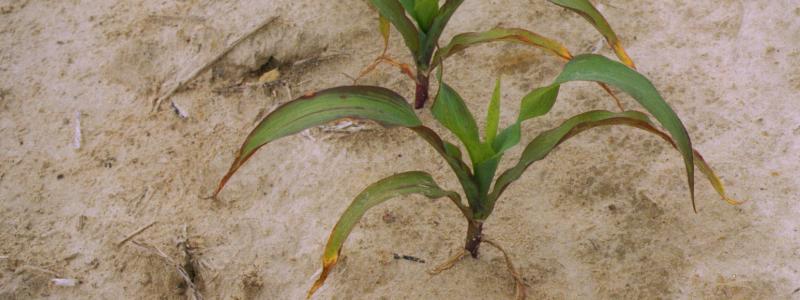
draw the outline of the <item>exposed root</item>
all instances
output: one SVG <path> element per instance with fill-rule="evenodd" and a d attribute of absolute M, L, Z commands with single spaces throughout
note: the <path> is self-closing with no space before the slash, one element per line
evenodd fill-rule
<path fill-rule="evenodd" d="M 450 269 L 458 262 L 468 255 L 470 255 L 468 251 L 464 249 L 460 249 L 460 252 L 450 258 L 441 264 L 437 266 L 433 269 L 427 272 L 431 275 L 437 275 L 446 270 Z"/>
<path fill-rule="evenodd" d="M 159 257 L 165 263 L 176 270 L 178 274 L 183 280 L 186 286 L 185 294 L 188 300 L 202 300 L 203 296 L 200 291 L 198 284 L 200 279 L 198 276 L 194 263 L 194 259 L 186 244 L 186 230 L 184 227 L 184 235 L 178 243 L 180 249 L 184 255 L 182 261 L 177 260 L 168 255 L 158 247 L 149 243 L 135 240 L 133 240 L 127 245 L 131 245 L 152 255 Z"/>
<path fill-rule="evenodd" d="M 397 68 L 404 74 L 416 82 L 415 77 L 411 68 L 408 64 L 402 63 L 399 62 L 390 57 L 384 52 L 369 65 L 362 70 L 357 77 L 353 79 L 353 83 L 355 84 L 362 78 L 368 74 L 375 70 L 376 67 L 382 63 L 386 63 L 393 66 Z"/>
<path fill-rule="evenodd" d="M 525 285 L 520 275 L 513 264 L 507 252 L 500 246 L 495 242 L 491 240 L 484 237 L 482 241 L 488 244 L 499 250 L 503 255 L 505 259 L 508 269 L 515 281 L 516 289 L 515 299 L 522 300 L 526 298 L 526 290 Z"/>

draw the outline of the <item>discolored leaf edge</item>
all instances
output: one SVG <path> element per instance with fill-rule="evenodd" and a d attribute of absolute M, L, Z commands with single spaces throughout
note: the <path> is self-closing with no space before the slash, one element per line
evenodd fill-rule
<path fill-rule="evenodd" d="M 349 235 L 368 209 L 394 198 L 411 194 L 421 194 L 431 199 L 437 199 L 443 197 L 449 197 L 463 212 L 463 207 L 458 193 L 442 189 L 433 179 L 430 174 L 419 171 L 411 171 L 390 176 L 370 185 L 359 194 L 341 216 L 331 233 L 325 248 L 322 260 L 323 268 L 319 277 L 308 291 L 307 298 L 311 297 L 324 283 L 332 269 L 338 261 L 343 246 Z"/>

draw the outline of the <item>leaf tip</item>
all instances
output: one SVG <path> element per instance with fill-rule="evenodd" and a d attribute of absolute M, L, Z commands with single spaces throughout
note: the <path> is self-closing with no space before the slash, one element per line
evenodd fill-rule
<path fill-rule="evenodd" d="M 323 286 L 331 270 L 338 260 L 338 254 L 332 257 L 323 257 L 323 268 L 319 276 L 319 277 L 308 291 L 306 299 L 311 299 L 311 298 L 317 290 Z"/>

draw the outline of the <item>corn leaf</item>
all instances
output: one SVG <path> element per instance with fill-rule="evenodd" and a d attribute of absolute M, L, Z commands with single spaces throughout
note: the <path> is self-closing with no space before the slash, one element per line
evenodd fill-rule
<path fill-rule="evenodd" d="M 492 147 L 496 153 L 503 153 L 520 142 L 521 136 L 521 123 L 527 120 L 542 116 L 548 113 L 552 108 L 558 96 L 560 85 L 557 84 L 535 89 L 524 97 L 521 102 L 521 107 L 517 121 L 502 131 L 496 140 L 491 143 Z"/>
<path fill-rule="evenodd" d="M 485 132 L 484 131 L 486 143 L 491 145 L 496 137 L 499 125 L 500 115 L 501 86 L 501 82 L 498 77 L 493 93 L 492 98 L 487 111 L 486 123 Z"/>
<path fill-rule="evenodd" d="M 441 81 L 438 94 L 434 103 L 431 108 L 432 114 L 436 120 L 453 133 L 464 145 L 468 151 L 473 164 L 480 163 L 494 154 L 488 145 L 481 143 L 479 136 L 478 128 L 473 116 L 458 93 L 445 83 Z"/>
<path fill-rule="evenodd" d="M 429 128 L 424 126 L 409 128 L 414 131 L 438 152 L 448 163 L 461 184 L 470 206 L 477 209 L 482 207 L 478 190 L 478 187 L 475 183 L 474 176 L 468 166 L 463 162 L 460 151 L 457 146 L 442 140 L 439 135 Z"/>
<path fill-rule="evenodd" d="M 591 81 L 604 83 L 618 88 L 630 95 L 650 113 L 668 131 L 675 142 L 684 159 L 691 200 L 694 205 L 694 167 L 691 140 L 685 127 L 679 117 L 664 100 L 650 81 L 645 77 L 634 70 L 622 64 L 599 55 L 588 54 L 577 56 L 572 59 L 565 67 L 554 83 L 558 85 L 572 81 Z"/>
<path fill-rule="evenodd" d="M 620 40 L 603 15 L 587 0 L 549 0 L 550 2 L 579 14 L 591 24 L 603 35 L 620 60 L 626 65 L 632 68 L 635 68 L 635 64 L 623 48 Z"/>
<path fill-rule="evenodd" d="M 430 60 L 433 54 L 434 49 L 438 46 L 438 42 L 444 30 L 450 19 L 460 6 L 464 0 L 448 0 L 439 8 L 437 16 L 434 19 L 430 27 L 425 34 L 425 40 L 421 42 L 422 46 L 419 56 L 419 61 L 424 63 L 423 68 L 427 69 L 431 61 Z"/>
<path fill-rule="evenodd" d="M 500 41 L 519 43 L 541 48 L 567 60 L 571 59 L 572 56 L 566 47 L 555 41 L 527 30 L 515 28 L 497 28 L 482 32 L 472 32 L 459 34 L 453 37 L 446 46 L 439 49 L 434 56 L 432 66 L 437 66 L 445 59 L 469 47 L 485 43 Z"/>
<path fill-rule="evenodd" d="M 416 14 L 415 7 L 415 0 L 399 0 L 399 1 L 405 10 L 408 15 L 412 17 L 412 19 L 416 20 L 417 18 L 415 12 Z"/>
<path fill-rule="evenodd" d="M 434 19 L 438 13 L 439 8 L 438 4 L 438 0 L 416 0 L 414 5 L 414 9 L 417 22 L 421 31 L 427 33 L 429 29 L 432 24 Z"/>
<path fill-rule="evenodd" d="M 369 0 L 378 10 L 380 15 L 388 19 L 401 34 L 403 37 L 405 43 L 414 56 L 417 56 L 420 49 L 421 42 L 420 39 L 419 32 L 412 21 L 406 16 L 406 11 L 401 3 L 396 0 Z"/>
<path fill-rule="evenodd" d="M 630 126 L 648 131 L 657 135 L 678 149 L 677 145 L 668 134 L 657 129 L 648 116 L 643 113 L 635 111 L 628 111 L 620 113 L 616 113 L 605 111 L 591 111 L 572 117 L 557 128 L 542 133 L 529 143 L 517 165 L 504 172 L 499 177 L 494 189 L 489 197 L 491 209 L 507 187 L 519 178 L 531 164 L 544 158 L 559 145 L 570 138 L 586 130 L 601 126 L 620 125 Z M 717 176 L 698 152 L 693 149 L 694 163 L 707 178 L 719 195 L 727 202 L 731 204 L 741 203 L 727 196 L 723 185 Z M 696 212 L 696 207 L 693 201 L 693 208 Z"/>
<path fill-rule="evenodd" d="M 403 97 L 390 90 L 378 87 L 362 86 L 344 86 L 325 90 L 307 95 L 283 105 L 265 117 L 260 123 L 249 135 L 242 146 L 235 160 L 227 173 L 223 178 L 214 194 L 216 196 L 235 172 L 262 146 L 277 139 L 297 133 L 303 130 L 343 118 L 370 119 L 388 127 L 394 126 L 411 127 L 421 126 L 421 122 L 417 117 L 413 110 Z"/>
<path fill-rule="evenodd" d="M 394 175 L 381 180 L 369 186 L 359 194 L 341 216 L 331 233 L 323 254 L 323 269 L 318 279 L 308 292 L 308 299 L 323 285 L 331 270 L 337 262 L 344 243 L 349 235 L 367 210 L 390 199 L 411 194 L 421 194 L 431 199 L 437 199 L 446 196 L 462 208 L 460 197 L 457 193 L 441 189 L 429 174 L 424 172 L 414 171 Z"/>

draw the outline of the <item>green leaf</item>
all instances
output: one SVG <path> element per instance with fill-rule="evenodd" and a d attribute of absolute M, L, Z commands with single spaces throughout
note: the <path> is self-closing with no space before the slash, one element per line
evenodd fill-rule
<path fill-rule="evenodd" d="M 558 127 L 544 132 L 532 140 L 524 150 L 519 162 L 513 167 L 502 173 L 496 181 L 494 189 L 489 197 L 490 205 L 490 210 L 507 187 L 512 183 L 518 179 L 531 164 L 546 157 L 554 148 L 569 138 L 581 132 L 594 127 L 615 124 L 615 122 L 627 118 L 642 118 L 643 114 L 636 112 L 615 113 L 606 111 L 592 111 L 580 114 L 571 118 Z"/>
<path fill-rule="evenodd" d="M 487 144 L 492 144 L 497 134 L 498 126 L 499 126 L 500 114 L 501 88 L 501 81 L 498 77 L 493 93 L 492 98 L 487 111 L 486 123 L 485 132 L 485 140 Z"/>
<path fill-rule="evenodd" d="M 417 21 L 420 28 L 422 32 L 428 32 L 432 23 L 434 19 L 438 13 L 439 8 L 438 4 L 438 0 L 416 0 L 414 5 L 414 9 Z"/>
<path fill-rule="evenodd" d="M 412 19 L 416 20 L 417 18 L 415 8 L 415 0 L 399 0 L 399 1 L 405 10 L 408 15 L 412 17 Z"/>
<path fill-rule="evenodd" d="M 214 196 L 218 194 L 233 174 L 262 146 L 277 139 L 297 133 L 305 129 L 321 125 L 338 119 L 349 118 L 366 119 L 376 121 L 386 126 L 418 127 L 422 124 L 411 107 L 403 97 L 390 90 L 381 87 L 359 86 L 345 86 L 325 90 L 310 94 L 284 104 L 266 116 L 260 123 L 249 135 L 242 146 L 235 160 L 215 191 Z"/>
<path fill-rule="evenodd" d="M 518 122 L 520 122 L 545 115 L 551 110 L 558 96 L 560 85 L 557 84 L 549 86 L 535 89 L 522 99 Z"/>
<path fill-rule="evenodd" d="M 610 46 L 615 52 L 620 60 L 626 65 L 632 68 L 635 68 L 635 64 L 623 48 L 620 40 L 603 15 L 587 0 L 549 0 L 550 2 L 579 14 L 591 24 L 604 36 Z"/>
<path fill-rule="evenodd" d="M 466 106 L 462 98 L 449 86 L 441 81 L 438 94 L 434 103 L 431 109 L 432 114 L 436 120 L 453 133 L 465 146 L 474 165 L 479 163 L 491 156 L 493 154 L 490 147 L 480 142 L 478 128 L 472 114 Z"/>
<path fill-rule="evenodd" d="M 520 113 L 516 122 L 503 130 L 497 140 L 492 143 L 492 147 L 496 153 L 502 153 L 514 146 L 518 144 L 521 138 L 521 122 L 547 114 L 552 108 L 558 96 L 560 85 L 555 84 L 546 87 L 538 88 L 534 90 L 524 97 L 521 103 Z"/>
<path fill-rule="evenodd" d="M 561 84 L 571 81 L 588 81 L 601 82 L 618 88 L 630 95 L 648 111 L 670 134 L 677 145 L 679 150 L 683 156 L 687 173 L 687 179 L 692 201 L 694 204 L 694 173 L 691 140 L 685 127 L 678 116 L 664 100 L 651 82 L 645 77 L 634 70 L 620 63 L 601 56 L 588 54 L 577 56 L 566 65 L 559 77 L 555 80 L 554 84 Z"/>
<path fill-rule="evenodd" d="M 553 40 L 524 29 L 512 28 L 496 28 L 483 32 L 469 32 L 456 35 L 451 40 L 446 46 L 439 49 L 434 56 L 432 66 L 436 67 L 445 59 L 467 48 L 485 43 L 500 41 L 519 43 L 541 48 L 567 60 L 571 59 L 572 56 L 566 47 Z"/>
<path fill-rule="evenodd" d="M 415 57 L 417 56 L 420 49 L 421 42 L 420 39 L 419 32 L 412 21 L 406 16 L 406 12 L 403 5 L 397 0 L 369 0 L 378 9 L 379 14 L 389 20 L 402 35 L 406 45 Z"/>
<path fill-rule="evenodd" d="M 473 175 L 470 169 L 461 159 L 461 153 L 457 146 L 442 140 L 439 135 L 429 128 L 424 126 L 410 128 L 421 137 L 439 153 L 448 163 L 461 184 L 470 206 L 474 210 L 482 210 L 482 204 L 480 201 L 480 195 Z M 473 216 L 479 218 L 483 216 Z"/>
<path fill-rule="evenodd" d="M 546 157 L 554 148 L 570 138 L 586 130 L 601 126 L 622 125 L 638 128 L 656 134 L 677 149 L 677 145 L 668 134 L 658 130 L 648 116 L 643 113 L 635 111 L 629 111 L 621 113 L 616 113 L 605 111 L 593 111 L 578 115 L 568 120 L 557 128 L 544 132 L 538 136 L 526 147 L 517 165 L 506 171 L 499 177 L 492 192 L 489 197 L 490 201 L 490 210 L 506 188 L 520 177 L 531 164 Z M 693 162 L 707 178 L 719 195 L 728 203 L 734 205 L 740 204 L 740 202 L 728 197 L 721 181 L 703 158 L 698 151 L 693 150 Z M 692 206 L 696 212 L 696 207 L 693 199 Z"/>
<path fill-rule="evenodd" d="M 418 62 L 424 62 L 423 69 L 427 70 L 431 61 L 430 60 L 441 36 L 450 19 L 460 6 L 464 0 L 447 0 L 439 9 L 439 11 L 433 22 L 425 35 L 425 40 L 421 42 L 422 46 L 419 55 Z"/>
<path fill-rule="evenodd" d="M 330 272 L 337 262 L 344 243 L 354 228 L 366 212 L 371 208 L 393 198 L 413 194 L 421 194 L 431 199 L 436 199 L 447 196 L 461 208 L 461 200 L 457 193 L 441 189 L 429 174 L 424 172 L 414 171 L 394 175 L 381 180 L 369 186 L 359 194 L 341 216 L 331 233 L 324 251 L 322 260 L 323 264 L 323 269 L 319 277 L 308 292 L 309 298 L 323 285 Z"/>

